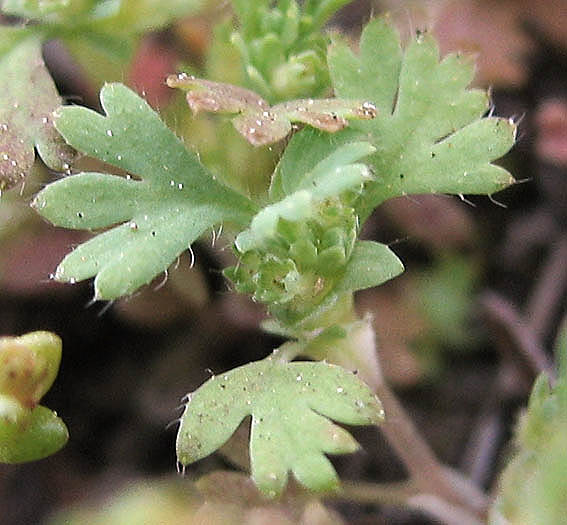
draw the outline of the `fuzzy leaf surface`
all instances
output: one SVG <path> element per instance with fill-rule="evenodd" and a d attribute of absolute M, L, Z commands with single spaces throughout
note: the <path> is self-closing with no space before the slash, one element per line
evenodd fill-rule
<path fill-rule="evenodd" d="M 232 119 L 234 127 L 252 144 L 258 146 L 274 143 L 286 137 L 292 131 L 292 122 L 300 122 L 328 132 L 336 132 L 348 126 L 348 119 L 371 119 L 375 117 L 375 107 L 370 103 L 357 100 L 327 99 L 308 99 L 283 102 L 272 106 L 255 92 L 238 86 L 201 79 L 184 74 L 172 75 L 167 78 L 167 84 L 171 87 L 187 90 L 187 101 L 193 112 L 197 113 L 202 110 L 218 113 L 239 114 Z"/>
<path fill-rule="evenodd" d="M 361 136 L 355 131 L 346 130 L 338 142 L 331 140 L 318 130 L 306 129 L 292 139 L 275 171 L 270 189 L 271 198 L 287 196 L 282 202 L 301 192 L 305 188 L 309 188 L 315 182 L 317 188 L 321 187 L 330 188 L 337 185 L 346 185 L 345 169 L 354 166 L 363 166 L 363 164 L 348 164 L 355 161 L 364 161 L 377 150 L 367 142 L 359 142 L 354 139 Z M 349 260 L 343 277 L 334 291 L 339 294 L 376 286 L 399 275 L 404 269 L 403 265 L 396 255 L 385 245 L 367 241 L 357 241 Z M 373 183 L 374 178 L 366 176 L 365 187 Z M 309 156 L 303 153 L 309 149 Z"/>
<path fill-rule="evenodd" d="M 33 165 L 35 156 L 34 151 L 35 147 L 47 166 L 56 170 L 63 171 L 74 158 L 74 153 L 54 128 L 52 112 L 62 103 L 41 56 L 41 39 L 39 35 L 11 28 L 0 27 L 0 39 L 5 39 L 10 45 L 0 47 L 0 90 L 3 94 L 0 98 L 0 190 L 11 187 L 23 180 Z"/>
<path fill-rule="evenodd" d="M 351 292 L 377 286 L 395 277 L 404 271 L 404 266 L 397 256 L 386 245 L 371 241 L 357 241 L 350 259 L 347 265 L 343 279 L 337 286 L 336 293 Z"/>
<path fill-rule="evenodd" d="M 252 416 L 250 446 L 252 477 L 261 491 L 271 498 L 279 495 L 285 487 L 289 470 L 305 486 L 313 490 L 331 490 L 338 486 L 337 474 L 325 454 L 353 453 L 359 446 L 349 433 L 332 423 L 329 419 L 352 425 L 378 424 L 384 417 L 380 402 L 359 378 L 342 368 L 322 362 L 301 362 L 285 363 L 269 358 L 234 369 L 226 374 L 213 377 L 192 394 L 183 414 L 177 438 L 177 456 L 180 463 L 186 465 L 210 454 L 226 442 L 245 417 Z"/>
<path fill-rule="evenodd" d="M 358 142 L 346 145 L 336 150 L 320 162 L 309 173 L 295 172 L 282 179 L 285 196 L 279 201 L 262 209 L 253 219 L 250 228 L 239 234 L 236 239 L 236 248 L 243 253 L 248 250 L 261 247 L 264 241 L 276 236 L 279 219 L 295 222 L 305 221 L 311 218 L 317 211 L 317 205 L 325 199 L 337 196 L 348 190 L 359 190 L 371 177 L 368 169 L 364 164 L 354 162 L 374 151 L 373 147 L 369 143 Z"/>
<path fill-rule="evenodd" d="M 36 196 L 33 205 L 40 214 L 56 225 L 74 229 L 94 229 L 115 226 L 81 245 L 65 257 L 57 269 L 55 277 L 59 281 L 74 282 L 95 276 L 95 298 L 111 300 L 131 293 L 163 271 L 208 228 L 226 220 L 241 225 L 247 225 L 257 208 L 248 199 L 215 181 L 193 153 L 189 152 L 144 100 L 121 84 L 107 84 L 101 91 L 101 100 L 106 116 L 81 107 L 66 107 L 61 109 L 56 124 L 59 131 L 71 145 L 83 153 L 97 158 L 131 174 L 137 178 L 95 173 L 83 173 L 62 179 L 48 186 Z"/>
<path fill-rule="evenodd" d="M 370 100 L 378 109 L 376 118 L 369 122 L 353 121 L 350 126 L 363 134 L 363 139 L 371 142 L 378 150 L 368 158 L 378 180 L 369 186 L 359 205 L 362 218 L 366 218 L 373 209 L 386 199 L 401 195 L 427 193 L 473 194 L 491 194 L 513 183 L 513 178 L 506 170 L 490 163 L 506 153 L 514 144 L 516 127 L 512 121 L 500 118 L 482 118 L 490 104 L 488 96 L 484 91 L 467 88 L 473 77 L 473 65 L 468 57 L 451 54 L 439 61 L 439 50 L 433 38 L 427 34 L 421 34 L 402 52 L 399 36 L 387 19 L 377 19 L 367 25 L 361 37 L 359 56 L 355 55 L 345 42 L 337 41 L 330 49 L 328 59 L 332 79 L 337 97 Z"/>

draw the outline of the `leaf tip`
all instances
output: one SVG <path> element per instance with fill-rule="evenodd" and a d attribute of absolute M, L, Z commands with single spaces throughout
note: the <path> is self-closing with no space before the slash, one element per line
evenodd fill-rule
<path fill-rule="evenodd" d="M 374 417 L 373 424 L 378 425 L 384 422 L 386 418 L 386 415 L 382 404 L 379 398 L 375 394 L 374 398 L 375 404 Z"/>

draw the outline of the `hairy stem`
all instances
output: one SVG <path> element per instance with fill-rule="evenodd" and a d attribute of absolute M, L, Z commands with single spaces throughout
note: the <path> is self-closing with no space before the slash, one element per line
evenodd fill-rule
<path fill-rule="evenodd" d="M 484 518 L 488 505 L 488 500 L 485 494 L 468 479 L 460 474 L 444 466 L 437 458 L 414 424 L 404 408 L 382 377 L 371 321 L 367 317 L 366 326 L 373 336 L 361 338 L 349 338 L 350 344 L 345 352 L 360 370 L 360 374 L 368 383 L 381 401 L 387 417 L 380 427 L 390 445 L 405 465 L 412 482 L 422 495 L 428 495 L 445 502 L 446 506 L 458 508 L 472 515 L 475 519 Z M 360 355 L 365 355 L 365 359 L 360 359 Z M 375 356 L 370 360 L 369 355 Z M 339 363 L 345 367 L 344 362 Z M 375 370 L 367 370 L 371 367 Z"/>
<path fill-rule="evenodd" d="M 294 341 L 288 341 L 273 351 L 270 357 L 275 359 L 280 362 L 284 362 L 285 363 L 290 362 L 294 359 L 301 353 L 302 349 L 301 345 Z"/>

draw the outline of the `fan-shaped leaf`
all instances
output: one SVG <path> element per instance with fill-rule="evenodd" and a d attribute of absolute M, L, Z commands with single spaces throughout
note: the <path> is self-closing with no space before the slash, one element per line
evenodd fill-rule
<path fill-rule="evenodd" d="M 161 272 L 200 235 L 208 228 L 224 220 L 247 225 L 256 207 L 246 198 L 215 181 L 211 175 L 163 123 L 158 116 L 143 99 L 121 84 L 108 84 L 101 90 L 101 100 L 106 116 L 78 107 L 63 107 L 57 119 L 57 128 L 69 143 L 81 152 L 98 158 L 141 178 L 121 177 L 97 173 L 85 173 L 65 178 L 50 185 L 37 195 L 33 203 L 38 212 L 56 225 L 77 229 L 90 229 L 119 225 L 84 243 L 67 256 L 58 267 L 55 276 L 57 280 L 73 282 L 95 276 L 95 298 L 100 299 L 113 299 L 133 292 Z"/>
<path fill-rule="evenodd" d="M 212 378 L 191 395 L 182 418 L 177 440 L 177 457 L 184 466 L 210 454 L 227 440 L 246 416 L 252 415 L 250 449 L 252 476 L 261 491 L 272 498 L 280 494 L 286 483 L 289 470 L 301 483 L 312 490 L 327 490 L 336 488 L 338 481 L 334 469 L 324 454 L 348 453 L 356 450 L 359 446 L 346 431 L 330 422 L 327 418 L 351 425 L 377 424 L 384 418 L 380 402 L 360 379 L 342 368 L 324 363 L 306 362 L 283 363 L 271 358 L 240 367 L 229 372 Z"/>
<path fill-rule="evenodd" d="M 376 176 L 376 181 L 369 185 L 360 203 L 361 214 L 364 219 L 375 207 L 388 198 L 408 194 L 445 192 L 455 194 L 475 193 L 491 194 L 513 183 L 513 179 L 507 171 L 490 163 L 509 151 L 514 142 L 516 127 L 510 120 L 495 118 L 481 118 L 489 106 L 489 98 L 484 91 L 466 88 L 473 78 L 473 63 L 465 56 L 449 55 L 439 62 L 439 51 L 433 38 L 427 34 L 421 34 L 402 52 L 398 35 L 387 19 L 377 19 L 368 24 L 361 37 L 360 56 L 355 56 L 345 43 L 335 42 L 329 52 L 329 65 L 337 97 L 371 100 L 378 109 L 376 118 L 369 122 L 352 122 L 350 127 L 363 133 L 364 140 L 369 140 L 378 150 L 368 158 Z"/>

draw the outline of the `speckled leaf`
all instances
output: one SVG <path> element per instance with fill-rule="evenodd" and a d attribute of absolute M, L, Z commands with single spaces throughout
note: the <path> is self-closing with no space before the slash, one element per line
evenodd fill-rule
<path fill-rule="evenodd" d="M 325 454 L 349 453 L 357 450 L 358 444 L 345 430 L 332 423 L 329 419 L 352 425 L 378 424 L 383 418 L 383 411 L 379 401 L 359 378 L 342 368 L 322 362 L 301 362 L 285 363 L 270 358 L 237 368 L 223 375 L 213 377 L 192 394 L 182 417 L 177 439 L 177 456 L 180 463 L 186 465 L 209 455 L 225 443 L 246 416 L 252 416 L 250 446 L 252 477 L 261 491 L 271 498 L 279 495 L 285 487 L 289 470 L 306 487 L 313 490 L 332 490 L 338 486 L 337 475 Z"/>
<path fill-rule="evenodd" d="M 310 99 L 289 101 L 270 106 L 267 101 L 254 92 L 240 87 L 196 78 L 182 73 L 183 74 L 168 76 L 167 84 L 171 87 L 187 90 L 187 101 L 193 112 L 197 113 L 202 110 L 219 113 L 239 114 L 233 118 L 234 127 L 252 144 L 258 146 L 270 144 L 285 138 L 292 130 L 292 122 L 300 122 L 328 132 L 336 132 L 348 126 L 348 119 L 373 119 L 376 115 L 376 109 L 372 103 L 359 100 L 327 99 Z"/>
<path fill-rule="evenodd" d="M 370 185 L 360 204 L 361 215 L 365 219 L 372 209 L 388 198 L 408 194 L 445 192 L 455 194 L 491 194 L 513 183 L 513 178 L 506 170 L 490 163 L 506 153 L 514 144 L 516 127 L 512 121 L 498 118 L 480 118 L 489 108 L 489 97 L 484 91 L 467 88 L 473 77 L 473 63 L 469 58 L 458 55 L 449 55 L 440 61 L 438 48 L 433 38 L 427 34 L 419 34 L 403 53 L 401 49 L 399 36 L 386 19 L 376 19 L 365 28 L 360 41 L 360 56 L 356 56 L 345 43 L 338 41 L 329 49 L 329 65 L 337 97 L 371 100 L 377 106 L 377 117 L 370 122 L 352 122 L 351 127 L 363 133 L 363 137 L 377 147 L 377 152 L 368 159 L 377 175 L 377 181 Z"/>
<path fill-rule="evenodd" d="M 208 228 L 223 221 L 231 221 L 246 226 L 256 210 L 251 201 L 217 182 L 198 160 L 166 126 L 144 100 L 121 84 L 108 84 L 101 91 L 101 100 L 106 116 L 82 107 L 63 107 L 56 121 L 57 128 L 69 143 L 83 153 L 93 156 L 133 174 L 136 178 L 94 173 L 84 173 L 60 180 L 48 186 L 38 194 L 33 203 L 38 212 L 56 225 L 77 229 L 90 229 L 116 226 L 81 245 L 68 255 L 58 267 L 55 276 L 59 281 L 74 282 L 95 276 L 95 299 L 113 299 L 131 293 L 163 271 Z"/>
<path fill-rule="evenodd" d="M 24 179 L 34 163 L 34 146 L 48 167 L 62 171 L 68 168 L 74 157 L 74 152 L 54 129 L 52 113 L 61 103 L 61 99 L 41 57 L 41 44 L 40 37 L 33 34 L 29 34 L 10 48 L 1 50 L 0 61 L 0 137 L 0 190 L 11 187 Z M 8 34 L 12 39 L 16 36 L 13 30 Z M 0 38 L 2 38 L 2 28 L 0 28 Z"/>

